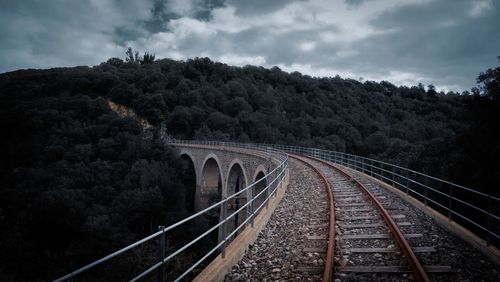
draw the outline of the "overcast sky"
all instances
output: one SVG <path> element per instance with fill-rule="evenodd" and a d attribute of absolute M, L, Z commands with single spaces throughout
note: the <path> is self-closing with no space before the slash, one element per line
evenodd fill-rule
<path fill-rule="evenodd" d="M 387 80 L 398 85 L 434 84 L 440 90 L 469 90 L 474 84 L 478 73 L 499 64 L 496 57 L 500 55 L 500 1 L 496 0 L 227 0 L 170 0 L 166 1 L 110 0 L 39 0 L 0 0 L 0 73 L 21 68 L 44 68 L 60 66 L 95 65 L 112 57 L 124 58 L 126 46 L 130 46 L 137 50 L 155 53 L 157 58 L 187 59 L 197 57 L 205 57 L 232 65 L 261 65 L 266 67 L 277 66 L 286 71 L 296 71 L 314 76 L 339 76 L 368 80 Z"/>

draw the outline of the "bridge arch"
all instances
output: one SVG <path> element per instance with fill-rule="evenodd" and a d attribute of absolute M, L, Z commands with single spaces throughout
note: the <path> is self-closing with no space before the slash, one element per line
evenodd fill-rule
<path fill-rule="evenodd" d="M 195 164 L 195 159 L 190 153 L 186 152 L 182 152 L 180 155 L 181 161 L 183 166 L 182 169 L 181 179 L 184 184 L 185 191 L 184 191 L 184 207 L 190 214 L 194 213 L 196 204 L 196 194 L 198 179 L 198 175 Z"/>
<path fill-rule="evenodd" d="M 243 163 L 240 159 L 236 158 L 229 164 L 226 180 L 225 188 L 226 188 L 224 195 L 229 196 L 241 190 L 246 187 L 247 187 L 248 183 L 247 171 Z M 239 178 L 239 183 L 236 182 Z"/>
<path fill-rule="evenodd" d="M 226 181 L 226 196 L 232 195 L 240 191 L 245 188 L 248 184 L 248 180 L 247 173 L 242 161 L 238 159 L 235 159 L 230 163 Z M 249 191 L 240 194 L 232 199 L 228 203 L 228 214 L 235 213 L 241 206 L 245 204 L 247 200 L 249 195 Z M 246 218 L 247 214 L 247 210 L 243 210 L 238 213 L 236 213 L 228 225 L 228 226 L 231 231 L 237 228 Z"/>
<path fill-rule="evenodd" d="M 254 182 L 262 178 L 267 172 L 266 168 L 262 165 L 259 165 L 255 170 L 253 177 L 253 182 Z"/>
<path fill-rule="evenodd" d="M 207 207 L 221 199 L 223 190 L 223 179 L 221 167 L 221 162 L 215 154 L 208 154 L 205 158 L 201 167 L 201 173 L 199 181 L 199 197 L 196 198 L 199 202 L 197 210 L 200 210 Z"/>
<path fill-rule="evenodd" d="M 255 190 L 254 188 L 255 193 L 256 194 L 252 195 L 252 198 L 260 193 L 266 188 L 267 184 L 267 179 L 262 179 L 264 178 L 266 174 L 266 170 L 264 166 L 263 165 L 259 165 L 255 171 L 253 178 L 253 183 L 259 181 L 259 182 L 255 184 Z M 256 198 L 254 206 L 256 210 L 262 203 L 263 203 L 266 196 L 266 194 L 264 193 L 257 198 Z"/>

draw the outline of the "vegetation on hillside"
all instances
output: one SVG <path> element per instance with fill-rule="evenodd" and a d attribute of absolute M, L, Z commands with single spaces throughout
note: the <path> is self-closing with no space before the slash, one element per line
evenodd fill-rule
<path fill-rule="evenodd" d="M 166 225 L 187 214 L 185 196 L 186 165 L 179 160 L 174 151 L 160 141 L 158 129 L 163 124 L 174 138 L 274 143 L 317 147 L 357 154 L 391 162 L 486 191 L 497 193 L 488 187 L 499 187 L 500 141 L 497 136 L 499 115 L 499 68 L 489 70 L 479 76 L 479 87 L 470 93 L 437 93 L 433 87 L 398 87 L 388 82 L 359 81 L 337 77 L 329 78 L 314 78 L 296 72 L 289 74 L 276 67 L 271 69 L 251 66 L 233 67 L 202 58 L 182 62 L 167 59 L 157 60 L 149 53 L 141 57 L 130 50 L 125 61 L 115 58 L 92 68 L 82 67 L 16 71 L 0 75 L 0 153 L 1 157 L 0 168 L 0 280 L 18 280 L 51 279 L 155 230 L 159 224 Z M 156 127 L 146 130 L 136 118 L 120 116 L 109 107 L 109 101 L 130 109 Z"/>

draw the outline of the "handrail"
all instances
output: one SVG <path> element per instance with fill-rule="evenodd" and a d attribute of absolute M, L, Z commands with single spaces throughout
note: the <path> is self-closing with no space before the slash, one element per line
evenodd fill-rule
<path fill-rule="evenodd" d="M 430 206 L 443 210 L 445 212 L 437 211 L 448 217 L 448 221 L 454 221 L 460 224 L 472 226 L 469 230 L 485 240 L 486 245 L 495 244 L 497 247 L 500 243 L 500 198 L 432 176 L 396 165 L 385 162 L 351 154 L 321 149 L 296 146 L 260 144 L 260 146 L 271 146 L 286 152 L 297 153 L 322 159 L 334 163 L 339 164 L 379 179 L 408 194 L 415 195 L 416 199 Z M 479 202 L 484 203 L 484 206 L 477 206 Z M 460 208 L 455 207 L 460 204 Z"/>
<path fill-rule="evenodd" d="M 166 142 L 172 145 L 192 144 L 190 145 L 207 145 L 221 147 L 231 147 L 248 149 L 261 151 L 266 153 L 273 158 L 279 161 L 279 164 L 271 170 L 263 177 L 237 192 L 186 218 L 167 227 L 161 227 L 160 230 L 113 253 L 91 263 L 53 281 L 65 281 L 123 254 L 128 251 L 153 239 L 158 237 L 164 241 L 166 233 L 192 220 L 201 216 L 214 209 L 218 208 L 227 207 L 229 201 L 242 194 L 253 190 L 257 184 L 266 181 L 266 185 L 259 194 L 253 193 L 249 200 L 235 211 L 234 211 L 202 234 L 174 251 L 168 257 L 163 257 L 150 267 L 141 273 L 134 277 L 131 281 L 136 281 L 142 279 L 156 270 L 161 269 L 161 267 L 191 246 L 231 220 L 234 217 L 245 209 L 249 210 L 247 218 L 242 223 L 235 227 L 233 231 L 228 234 L 223 233 L 219 243 L 199 260 L 188 268 L 177 280 L 181 279 L 187 275 L 212 254 L 219 249 L 223 252 L 227 242 L 251 220 L 255 217 L 255 216 L 277 191 L 279 185 L 283 182 L 288 171 L 288 157 L 286 153 L 277 149 L 267 146 L 240 143 L 211 141 L 207 142 L 200 142 L 177 140 L 170 140 Z M 259 207 L 255 208 L 255 200 L 265 193 L 267 195 Z"/>

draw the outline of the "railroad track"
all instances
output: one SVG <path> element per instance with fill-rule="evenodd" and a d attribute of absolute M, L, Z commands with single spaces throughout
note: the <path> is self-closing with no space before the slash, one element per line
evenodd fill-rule
<path fill-rule="evenodd" d="M 328 225 L 328 236 L 313 234 L 306 239 L 311 240 L 327 240 L 327 246 L 318 244 L 314 247 L 305 249 L 304 252 L 319 252 L 324 253 L 324 260 L 323 281 L 331 281 L 334 277 L 349 280 L 374 279 L 373 273 L 379 273 L 390 274 L 393 280 L 413 279 L 417 281 L 430 281 L 426 272 L 450 272 L 450 266 L 422 266 L 415 253 L 430 253 L 435 251 L 433 246 L 419 246 L 411 247 L 407 239 L 423 237 L 424 233 L 404 233 L 400 230 L 406 226 L 412 226 L 413 222 L 408 222 L 405 215 L 397 214 L 398 210 L 388 211 L 384 206 L 384 202 L 388 200 L 383 194 L 371 185 L 358 174 L 352 171 L 343 169 L 322 160 L 301 156 L 291 155 L 291 157 L 303 162 L 312 168 L 320 177 L 328 193 L 330 215 L 317 225 L 325 232 Z M 318 271 L 318 269 L 303 267 L 301 271 Z"/>
<path fill-rule="evenodd" d="M 306 248 L 303 251 L 307 253 L 320 253 L 326 250 L 326 253 L 324 261 L 323 282 L 329 282 L 331 279 L 333 271 L 333 267 L 334 257 L 333 257 L 335 237 L 335 232 L 334 228 L 335 224 L 334 200 L 331 185 L 327 178 L 323 175 L 319 169 L 309 163 L 301 157 L 292 154 L 291 157 L 303 162 L 314 170 L 319 176 L 325 187 L 328 198 L 328 218 L 319 215 L 319 217 L 311 221 L 310 230 L 317 230 L 318 229 L 323 230 L 327 228 L 328 236 L 326 238 L 320 235 L 310 235 L 307 239 L 313 242 L 309 244 L 314 246 Z M 298 267 L 298 271 L 309 271 L 316 272 L 317 268 L 311 268 L 307 267 Z M 325 238 L 327 241 L 326 247 L 318 247 L 317 239 L 321 241 Z M 325 219 L 327 219 L 327 224 L 325 224 Z"/>

